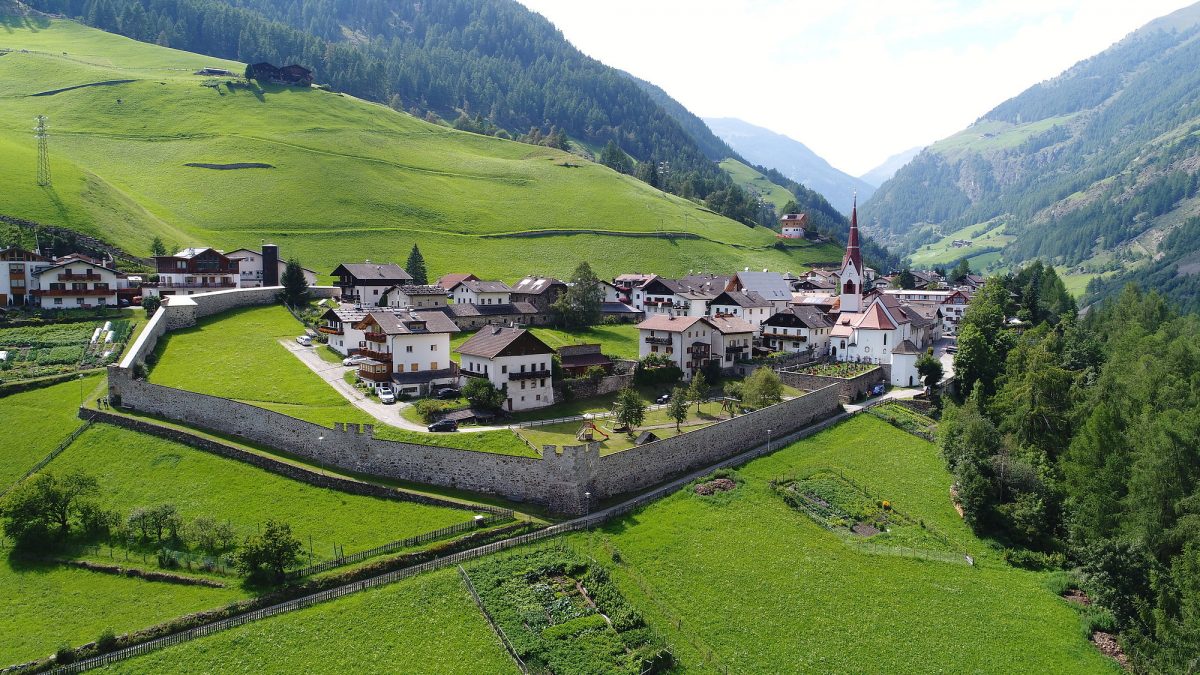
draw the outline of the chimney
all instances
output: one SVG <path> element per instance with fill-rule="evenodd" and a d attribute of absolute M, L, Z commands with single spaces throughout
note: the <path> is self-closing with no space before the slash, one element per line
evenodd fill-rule
<path fill-rule="evenodd" d="M 271 287 L 280 285 L 280 278 L 278 266 L 279 261 L 278 246 L 274 244 L 263 244 L 261 253 L 262 255 L 262 283 L 264 287 Z"/>

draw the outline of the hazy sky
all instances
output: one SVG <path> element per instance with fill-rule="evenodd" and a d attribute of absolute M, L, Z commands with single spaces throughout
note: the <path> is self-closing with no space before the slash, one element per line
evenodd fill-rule
<path fill-rule="evenodd" d="M 555 23 L 570 41 L 588 55 L 655 83 L 701 117 L 737 117 L 801 141 L 839 168 L 858 176 L 893 154 L 934 141 L 962 129 L 998 103 L 1100 51 L 1152 19 L 1192 3 L 1188 0 L 995 0 L 988 2 L 937 0 L 834 0 L 829 2 L 761 0 L 519 0 Z"/>

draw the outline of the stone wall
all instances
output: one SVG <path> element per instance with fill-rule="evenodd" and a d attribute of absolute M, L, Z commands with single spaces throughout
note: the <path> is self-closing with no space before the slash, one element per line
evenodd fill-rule
<path fill-rule="evenodd" d="M 781 380 L 784 384 L 801 390 L 810 391 L 821 389 L 832 385 L 838 387 L 840 399 L 844 402 L 849 402 L 859 400 L 865 396 L 875 384 L 887 383 L 887 372 L 881 367 L 877 367 L 861 375 L 849 379 L 797 373 L 783 370 L 778 373 Z"/>
<path fill-rule="evenodd" d="M 567 380 L 561 380 L 554 383 L 555 395 L 555 401 L 560 403 L 563 399 L 562 391 L 564 386 L 569 386 L 571 390 L 571 400 L 577 400 L 600 396 L 615 392 L 632 385 L 633 381 L 633 374 L 628 374 L 607 376 L 596 382 L 583 378 Z"/>
<path fill-rule="evenodd" d="M 832 387 L 677 437 L 601 457 L 598 444 L 544 448 L 540 458 L 521 457 L 376 439 L 372 425 L 337 424 L 331 429 L 240 402 L 171 388 L 134 379 L 131 370 L 110 366 L 110 395 L 123 406 L 270 447 L 314 461 L 355 472 L 494 495 L 515 501 L 535 503 L 561 513 L 580 514 L 589 507 L 585 493 L 591 492 L 591 502 L 654 485 L 676 475 L 738 454 L 765 441 L 767 427 L 779 438 L 838 412 L 838 390 Z"/>

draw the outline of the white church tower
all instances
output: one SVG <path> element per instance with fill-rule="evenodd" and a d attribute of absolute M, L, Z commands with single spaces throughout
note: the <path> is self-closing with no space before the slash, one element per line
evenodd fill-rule
<path fill-rule="evenodd" d="M 846 250 L 839 275 L 839 280 L 841 285 L 840 302 L 840 312 L 859 313 L 863 311 L 863 287 L 865 275 L 862 261 L 856 211 L 856 195 L 855 195 Z"/>

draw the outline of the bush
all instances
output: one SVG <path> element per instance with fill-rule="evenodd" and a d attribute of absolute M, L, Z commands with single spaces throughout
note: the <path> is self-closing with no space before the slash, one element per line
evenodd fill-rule
<path fill-rule="evenodd" d="M 1062 570 L 1066 565 L 1066 556 L 1062 553 L 1046 553 L 1021 549 L 1005 549 L 1003 555 L 1004 560 L 1012 566 L 1035 571 L 1052 570 Z"/>
<path fill-rule="evenodd" d="M 447 403 L 433 399 L 421 399 L 413 405 L 415 411 L 425 423 L 429 424 L 437 420 L 450 407 Z"/>
<path fill-rule="evenodd" d="M 76 652 L 69 644 L 63 643 L 56 649 L 55 656 L 55 662 L 60 665 L 66 665 L 74 662 L 76 657 Z"/>
<path fill-rule="evenodd" d="M 117 645 L 117 638 L 114 630 L 110 627 L 103 630 L 96 640 L 96 646 L 99 651 L 104 652 L 112 651 Z"/>

